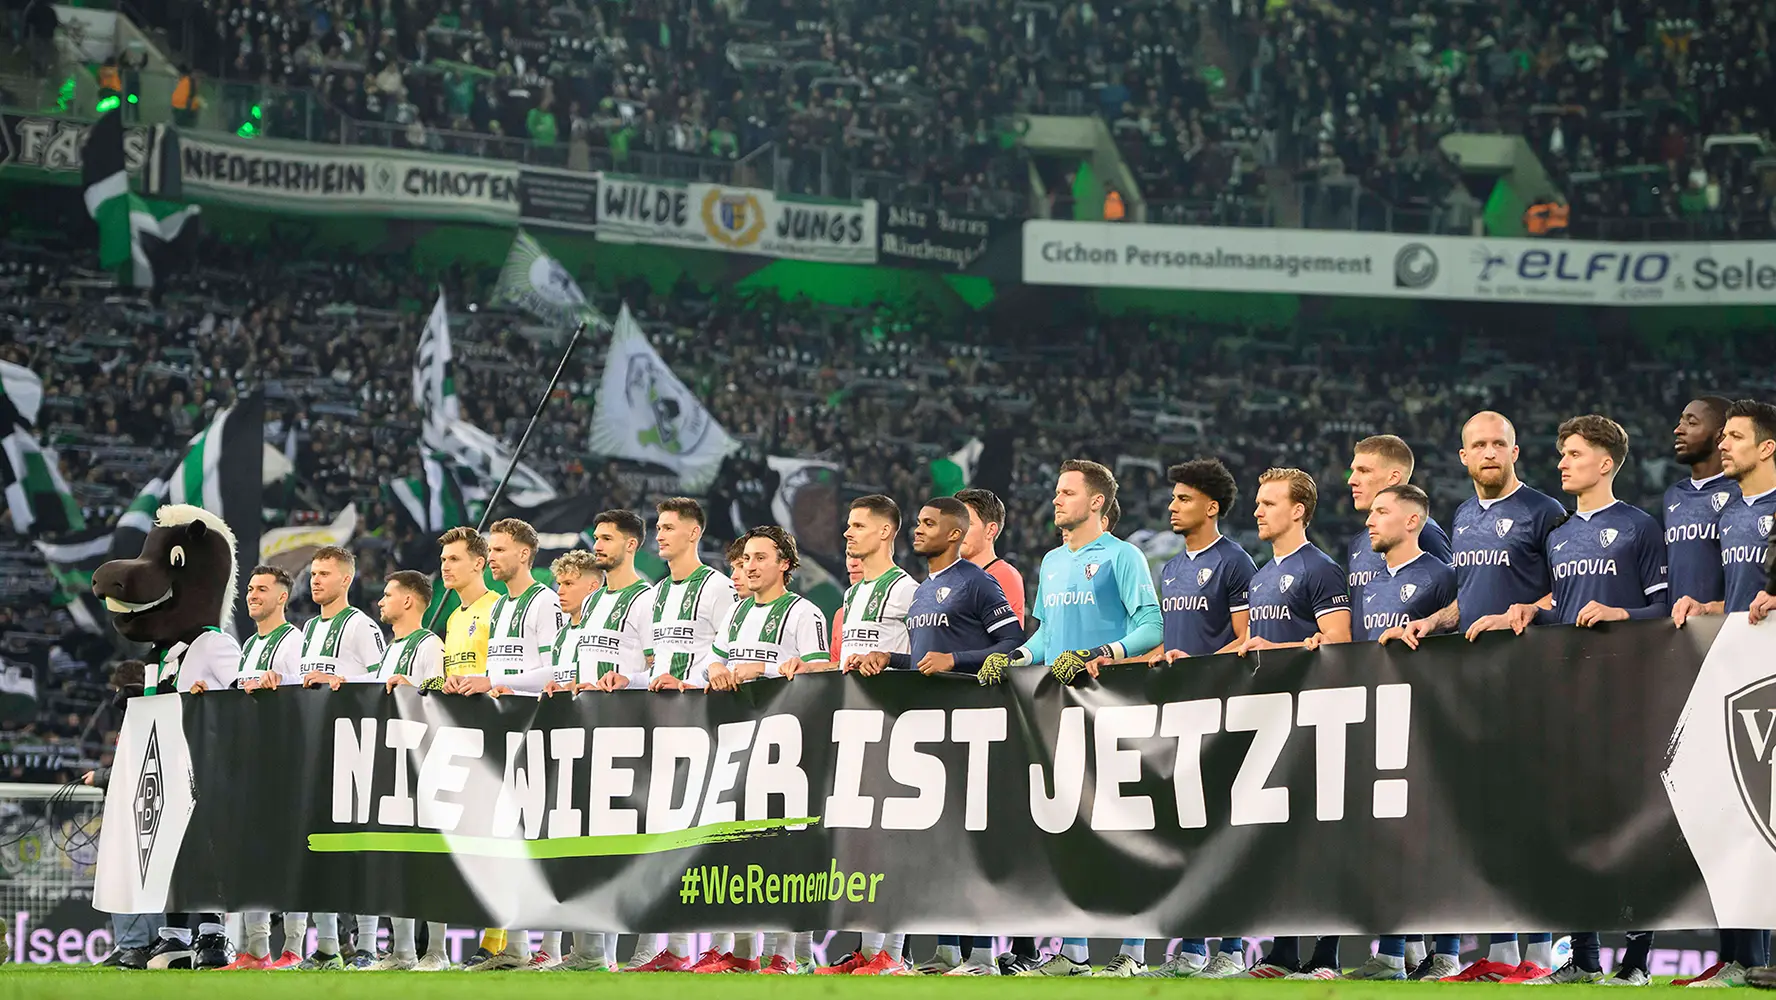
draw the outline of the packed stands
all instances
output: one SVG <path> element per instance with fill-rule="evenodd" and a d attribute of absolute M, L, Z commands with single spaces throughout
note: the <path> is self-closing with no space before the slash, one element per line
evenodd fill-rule
<path fill-rule="evenodd" d="M 1354 178 L 1369 196 L 1354 221 L 1358 228 L 1411 228 L 1463 203 L 1456 177 L 1435 143 L 1452 130 L 1522 134 L 1572 206 L 1572 235 L 1596 238 L 1747 238 L 1769 234 L 1771 201 L 1759 161 L 1767 157 L 1772 106 L 1766 20 L 1759 5 L 1731 0 L 1706 5 L 1630 3 L 1607 8 L 1569 2 L 1507 8 L 1493 5 L 1373 6 L 1323 4 L 1241 5 L 1236 39 L 1251 102 L 1279 124 L 1285 162 L 1314 184 Z"/>

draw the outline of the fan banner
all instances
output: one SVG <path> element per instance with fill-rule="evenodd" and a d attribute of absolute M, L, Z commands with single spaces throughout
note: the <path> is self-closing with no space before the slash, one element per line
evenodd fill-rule
<path fill-rule="evenodd" d="M 131 702 L 108 799 L 95 902 L 104 910 L 298 910 L 407 915 L 470 926 L 650 931 L 840 929 L 927 933 L 1128 936 L 1418 933 L 1430 928 L 1666 929 L 1776 925 L 1776 851 L 1770 787 L 1776 774 L 1776 626 L 1697 618 L 1680 631 L 1660 621 L 1431 639 L 1417 651 L 1365 644 L 1192 659 L 1159 669 L 1123 664 L 1063 687 L 1043 668 L 1016 669 L 1001 687 L 960 677 L 811 675 L 749 684 L 730 694 L 628 692 L 491 699 L 347 683 L 342 689 L 156 696 Z"/>

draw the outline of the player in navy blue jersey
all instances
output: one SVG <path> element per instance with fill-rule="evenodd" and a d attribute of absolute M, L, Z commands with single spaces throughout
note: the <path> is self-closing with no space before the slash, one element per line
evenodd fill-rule
<path fill-rule="evenodd" d="M 1667 536 L 1672 564 L 1672 620 L 1679 627 L 1696 615 L 1750 611 L 1766 584 L 1764 564 L 1776 501 L 1776 407 L 1748 399 L 1728 404 L 1723 411 L 1713 467 L 1722 471 L 1706 489 L 1686 495 L 1684 504 L 1673 510 L 1674 494 L 1688 484 L 1680 483 L 1667 492 Z M 1701 519 L 1718 510 L 1718 521 L 1708 520 L 1709 527 L 1718 526 L 1718 541 L 1712 548 L 1718 557 L 1715 596 L 1679 592 L 1678 544 L 1672 541 L 1671 517 L 1683 515 L 1688 507 Z M 1769 931 L 1752 929 L 1721 929 L 1720 963 L 1702 981 L 1718 981 L 1725 985 L 1743 985 L 1746 971 L 1770 963 Z M 1614 978 L 1630 977 L 1635 984 L 1647 981 L 1646 961 L 1652 937 L 1650 932 L 1630 936 L 1627 954 Z M 1700 400 L 1686 408 L 1684 421 L 1679 424 L 1681 452 L 1684 424 Z"/>
<path fill-rule="evenodd" d="M 1336 562 L 1308 541 L 1306 531 L 1317 505 L 1317 487 L 1310 475 L 1296 468 L 1273 468 L 1260 475 L 1254 514 L 1261 540 L 1270 544 L 1273 557 L 1255 572 L 1250 588 L 1250 636 L 1236 648 L 1241 655 L 1257 650 L 1304 646 L 1311 640 L 1316 645 L 1351 641 L 1351 612 L 1344 574 Z M 1275 939 L 1270 952 L 1244 975 L 1253 978 L 1278 978 L 1300 974 L 1299 938 L 1283 934 Z"/>
<path fill-rule="evenodd" d="M 1394 435 L 1375 435 L 1359 441 L 1354 448 L 1349 478 L 1353 509 L 1367 514 L 1380 489 L 1409 482 L 1415 466 L 1415 456 L 1405 441 Z M 1372 549 L 1369 531 L 1366 527 L 1354 533 L 1347 546 L 1347 583 L 1356 622 L 1360 623 L 1366 585 L 1383 571 L 1382 557 Z M 1451 562 L 1452 554 L 1448 537 L 1442 527 L 1427 514 L 1421 533 L 1421 550 L 1446 563 Z M 1365 641 L 1380 634 L 1365 634 L 1360 627 L 1353 629 L 1356 640 Z"/>
<path fill-rule="evenodd" d="M 1353 597 L 1353 631 L 1360 641 L 1378 638 L 1382 633 L 1416 619 L 1430 616 L 1456 599 L 1457 577 L 1455 569 L 1423 548 L 1422 539 L 1429 521 L 1429 497 L 1422 490 L 1407 483 L 1383 488 L 1371 503 L 1365 531 L 1371 551 L 1382 560 L 1382 574 L 1370 580 L 1359 607 Z"/>
<path fill-rule="evenodd" d="M 1174 484 L 1168 509 L 1171 530 L 1184 537 L 1185 551 L 1170 559 L 1160 571 L 1160 594 L 1164 639 L 1148 658 L 1150 665 L 1160 665 L 1191 656 L 1204 656 L 1235 648 L 1248 637 L 1248 589 L 1256 566 L 1241 546 L 1219 533 L 1220 516 L 1231 511 L 1238 495 L 1236 480 L 1218 459 L 1196 459 L 1170 467 L 1167 474 Z M 1205 938 L 1184 938 L 1174 958 L 1138 975 L 1155 978 L 1225 978 L 1244 972 L 1243 938 L 1225 936 L 1213 961 L 1209 960 Z"/>
<path fill-rule="evenodd" d="M 1255 572 L 1250 589 L 1249 637 L 1236 649 L 1241 655 L 1254 650 L 1299 646 L 1319 633 L 1327 644 L 1351 641 L 1350 605 L 1344 575 L 1337 563 L 1307 540 L 1306 531 L 1317 505 L 1317 488 L 1310 475 L 1296 468 L 1272 468 L 1260 476 L 1254 513 L 1260 540 L 1271 544 L 1272 558 Z"/>
<path fill-rule="evenodd" d="M 1168 474 L 1174 484 L 1168 510 L 1171 530 L 1184 538 L 1185 550 L 1167 562 L 1160 572 L 1160 593 L 1164 640 L 1148 659 L 1156 665 L 1188 656 L 1204 656 L 1233 649 L 1248 636 L 1249 586 L 1256 569 L 1252 559 L 1238 544 L 1219 533 L 1219 519 L 1231 510 L 1239 492 L 1233 476 L 1218 459 L 1200 459 L 1169 467 Z"/>
<path fill-rule="evenodd" d="M 1690 474 L 1665 490 L 1663 511 L 1669 567 L 1670 596 L 1675 605 L 1686 596 L 1704 604 L 1719 601 L 1724 595 L 1718 527 L 1719 515 L 1738 494 L 1737 484 L 1722 472 L 1720 440 L 1730 401 L 1713 395 L 1691 400 L 1684 409 L 1674 430 L 1674 460 L 1689 467 Z"/>
<path fill-rule="evenodd" d="M 1663 530 L 1651 514 L 1615 499 L 1612 485 L 1629 457 L 1629 437 L 1621 425 L 1606 417 L 1590 413 L 1562 422 L 1556 434 L 1561 454 L 1559 465 L 1563 490 L 1576 498 L 1576 513 L 1550 533 L 1545 544 L 1553 575 L 1553 605 L 1550 609 L 1524 603 L 1475 623 L 1471 633 L 1508 628 L 1519 634 L 1530 624 L 1592 627 L 1611 621 L 1660 618 L 1669 613 L 1667 568 Z M 1574 934 L 1571 960 L 1551 972 L 1527 982 L 1540 985 L 1601 982 L 1600 945 L 1595 931 Z"/>
<path fill-rule="evenodd" d="M 1458 582 L 1457 599 L 1434 615 L 1380 635 L 1382 643 L 1398 638 L 1414 649 L 1425 635 L 1459 629 L 1468 631 L 1482 618 L 1508 611 L 1513 605 L 1547 603 L 1553 586 L 1543 545 L 1548 533 L 1567 516 L 1560 502 L 1520 482 L 1514 470 L 1519 454 L 1514 425 L 1495 411 L 1481 411 L 1465 423 L 1460 454 L 1476 493 L 1461 505 L 1454 520 L 1453 560 Z"/>
<path fill-rule="evenodd" d="M 1024 638 L 1017 618 L 997 581 L 983 569 L 960 557 L 960 547 L 971 519 L 966 505 L 951 496 L 929 499 L 921 509 L 913 534 L 913 551 L 927 560 L 929 574 L 916 590 L 906 619 L 911 652 L 870 654 L 887 657 L 887 669 L 916 669 L 927 675 L 952 672 L 974 675 L 988 654 L 1013 652 Z"/>
<path fill-rule="evenodd" d="M 1459 507 L 1454 523 L 1454 566 L 1457 577 L 1457 598 L 1434 615 L 1383 631 L 1379 640 L 1384 644 L 1396 638 L 1415 650 L 1425 635 L 1475 627 L 1477 622 L 1519 604 L 1546 604 L 1551 601 L 1552 580 L 1545 551 L 1546 536 L 1567 516 L 1560 502 L 1520 482 L 1514 469 L 1520 454 L 1514 425 L 1497 411 L 1480 411 L 1463 424 L 1460 454 L 1476 493 Z M 1496 982 L 1508 978 L 1532 978 L 1548 971 L 1554 961 L 1554 935 L 1543 932 L 1525 934 L 1520 944 L 1516 933 L 1492 933 L 1486 956 L 1456 973 L 1447 954 L 1432 953 L 1411 975 L 1412 979 Z M 1438 948 L 1446 947 L 1447 939 L 1439 939 Z"/>

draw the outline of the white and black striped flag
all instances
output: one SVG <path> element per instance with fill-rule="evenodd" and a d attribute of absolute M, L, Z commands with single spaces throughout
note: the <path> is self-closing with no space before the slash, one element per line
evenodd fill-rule
<path fill-rule="evenodd" d="M 121 281 L 139 288 L 150 289 L 170 269 L 174 260 L 198 238 L 198 206 L 142 198 L 131 191 L 126 167 L 121 112 L 114 109 L 104 115 L 87 130 L 82 159 L 85 204 L 99 229 L 99 258 L 102 268 L 118 272 Z"/>
<path fill-rule="evenodd" d="M 191 439 L 184 453 L 168 470 L 145 485 L 119 520 L 112 537 L 110 559 L 138 558 L 159 506 L 164 503 L 193 504 L 222 517 L 235 534 L 240 555 L 237 594 L 244 595 L 249 572 L 258 554 L 262 523 L 262 498 L 265 452 L 263 395 L 256 392 L 240 398 L 234 406 L 219 410 L 209 424 Z M 237 624 L 250 621 L 245 613 L 244 596 L 237 598 L 234 620 Z"/>
<path fill-rule="evenodd" d="M 60 534 L 85 530 L 86 522 L 63 477 L 54 450 L 41 447 L 37 435 L 37 419 L 43 395 L 42 379 L 29 369 L 0 360 L 0 449 L 6 458 L 0 464 L 0 481 L 15 530 L 22 534 Z"/>

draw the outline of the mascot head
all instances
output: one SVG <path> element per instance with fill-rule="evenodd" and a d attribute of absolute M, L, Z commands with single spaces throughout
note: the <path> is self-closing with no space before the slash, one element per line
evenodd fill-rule
<path fill-rule="evenodd" d="M 93 591 L 112 613 L 118 632 L 128 640 L 159 645 L 189 639 L 206 627 L 229 628 L 235 598 L 237 563 L 235 535 L 219 516 L 192 505 L 164 505 L 157 510 L 155 526 L 146 537 L 140 557 L 108 561 L 93 573 Z"/>

